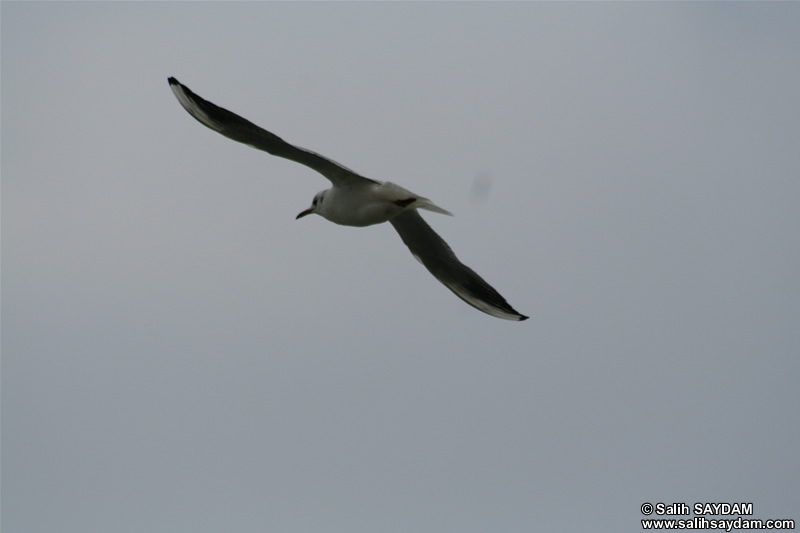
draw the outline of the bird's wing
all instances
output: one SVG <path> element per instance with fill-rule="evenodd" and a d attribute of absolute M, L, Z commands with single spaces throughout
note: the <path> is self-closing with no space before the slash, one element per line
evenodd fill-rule
<path fill-rule="evenodd" d="M 424 220 L 416 209 L 406 211 L 389 220 L 412 253 L 436 278 L 459 297 L 472 306 L 490 315 L 508 320 L 521 321 L 529 318 L 514 310 L 503 297 L 474 271 L 459 261 L 449 246 Z"/>
<path fill-rule="evenodd" d="M 170 87 L 180 103 L 188 113 L 207 127 L 231 139 L 264 151 L 276 156 L 288 159 L 312 168 L 327 178 L 336 186 L 375 181 L 364 177 L 331 160 L 311 151 L 290 144 L 282 139 L 247 120 L 200 97 L 172 76 L 168 79 Z"/>

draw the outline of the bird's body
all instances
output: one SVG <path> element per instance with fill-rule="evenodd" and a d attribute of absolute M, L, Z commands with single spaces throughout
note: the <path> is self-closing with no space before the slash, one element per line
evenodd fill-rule
<path fill-rule="evenodd" d="M 430 227 L 418 213 L 418 208 L 448 215 L 452 215 L 429 200 L 391 182 L 382 182 L 364 177 L 314 152 L 289 144 L 279 137 L 235 114 L 201 98 L 174 78 L 169 78 L 170 87 L 182 106 L 198 121 L 223 135 L 274 155 L 292 160 L 314 169 L 330 180 L 333 186 L 316 194 L 311 206 L 297 215 L 298 219 L 310 214 L 317 214 L 336 224 L 360 227 L 390 222 L 413 254 L 436 278 L 467 303 L 488 314 L 504 319 L 520 321 L 529 318 L 515 311 L 500 294 L 471 269 L 459 261 L 448 245 Z"/>
<path fill-rule="evenodd" d="M 429 200 L 413 193 L 391 182 L 373 182 L 365 182 L 334 187 L 318 193 L 309 209 L 300 214 L 298 218 L 307 214 L 316 213 L 330 221 L 341 225 L 361 227 L 387 222 L 404 211 L 414 209 L 425 209 L 442 214 L 453 215 L 447 211 L 438 207 Z"/>

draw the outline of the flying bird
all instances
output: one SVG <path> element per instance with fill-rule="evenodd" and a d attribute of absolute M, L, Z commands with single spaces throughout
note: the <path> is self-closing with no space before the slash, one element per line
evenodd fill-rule
<path fill-rule="evenodd" d="M 198 96 L 173 77 L 167 79 L 171 89 L 184 109 L 203 125 L 229 138 L 279 157 L 285 158 L 310 167 L 331 181 L 332 187 L 316 194 L 310 207 L 298 214 L 297 219 L 314 213 L 336 224 L 361 227 L 386 222 L 391 223 L 413 255 L 443 284 L 465 302 L 483 312 L 502 319 L 521 321 L 529 318 L 515 311 L 499 293 L 474 271 L 459 261 L 449 246 L 421 217 L 417 210 L 421 209 L 453 216 L 429 200 L 391 182 L 383 182 L 367 178 L 319 154 L 293 145 L 245 119 Z"/>

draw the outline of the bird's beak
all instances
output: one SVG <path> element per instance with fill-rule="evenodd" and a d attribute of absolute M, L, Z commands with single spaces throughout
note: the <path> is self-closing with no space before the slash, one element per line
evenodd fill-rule
<path fill-rule="evenodd" d="M 296 220 L 313 213 L 313 209 L 312 208 L 308 208 L 297 215 Z"/>

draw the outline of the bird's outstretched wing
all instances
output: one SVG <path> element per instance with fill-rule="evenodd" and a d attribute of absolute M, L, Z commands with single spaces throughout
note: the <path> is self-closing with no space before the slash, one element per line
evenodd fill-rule
<path fill-rule="evenodd" d="M 449 246 L 424 220 L 416 210 L 408 210 L 389 220 L 413 255 L 443 284 L 464 301 L 483 312 L 499 318 L 516 321 L 521 321 L 529 318 L 514 310 L 502 296 L 482 278 L 470 268 L 460 262 Z"/>
<path fill-rule="evenodd" d="M 374 182 L 331 160 L 314 152 L 290 144 L 274 134 L 233 113 L 206 100 L 197 95 L 172 76 L 168 80 L 170 87 L 180 103 L 188 113 L 207 127 L 231 139 L 264 151 L 276 156 L 288 159 L 307 166 L 320 173 L 337 186 L 367 181 Z"/>

